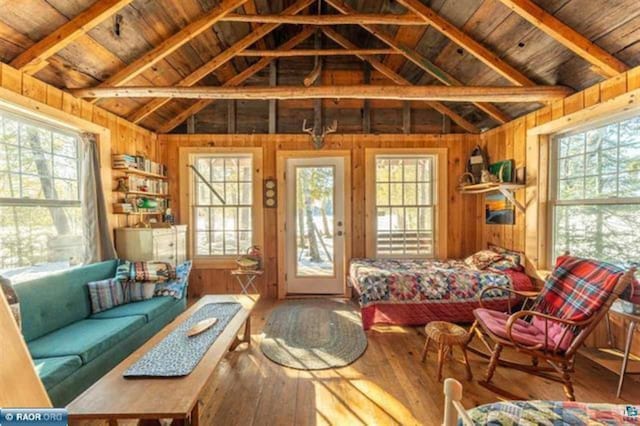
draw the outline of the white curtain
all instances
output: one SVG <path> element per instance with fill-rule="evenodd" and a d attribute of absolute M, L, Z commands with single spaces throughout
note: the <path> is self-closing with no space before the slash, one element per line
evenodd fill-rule
<path fill-rule="evenodd" d="M 81 188 L 81 195 L 83 218 L 84 257 L 83 263 L 87 264 L 117 258 L 108 222 L 108 218 L 100 171 L 100 162 L 96 138 L 93 134 L 85 133 L 81 135 L 80 148 L 82 153 Z"/>

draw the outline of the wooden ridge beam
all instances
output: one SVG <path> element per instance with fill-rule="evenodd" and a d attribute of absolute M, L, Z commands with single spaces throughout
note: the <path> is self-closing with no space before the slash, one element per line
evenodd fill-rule
<path fill-rule="evenodd" d="M 265 100 L 274 99 L 278 100 L 321 99 L 376 99 L 409 101 L 488 102 L 518 103 L 527 102 L 546 102 L 564 98 L 574 92 L 569 88 L 562 86 L 522 86 L 518 87 L 492 86 L 459 86 L 377 85 L 331 85 L 327 86 L 248 86 L 238 87 L 228 86 L 164 87 L 157 86 L 137 87 L 130 86 L 124 87 L 84 89 L 71 90 L 73 95 L 82 98 L 92 97 L 109 98 L 158 98 L 228 100 Z"/>
<path fill-rule="evenodd" d="M 190 116 L 194 115 L 215 101 L 211 100 L 199 100 L 167 122 L 162 126 L 155 130 L 161 133 L 167 133 L 182 123 Z M 269 65 L 275 59 L 266 57 L 261 59 L 224 83 L 223 87 L 234 87 L 239 86 L 251 77 Z M 289 40 L 281 45 L 277 50 L 284 50 L 291 49 L 306 40 L 316 32 L 313 28 L 307 27 Z"/>
<path fill-rule="evenodd" d="M 429 106 L 442 114 L 449 116 L 455 122 L 467 131 L 471 133 L 479 133 L 480 131 L 474 124 L 470 122 L 450 108 L 439 102 L 427 102 Z M 412 86 L 410 82 L 388 67 L 375 57 L 369 56 L 359 56 L 362 60 L 367 62 L 378 71 L 397 84 L 403 86 Z M 349 49 L 354 49 L 358 47 L 336 31 L 330 28 L 324 28 L 323 31 L 327 36 L 343 47 Z"/>
<path fill-rule="evenodd" d="M 479 60 L 508 80 L 516 85 L 523 86 L 531 86 L 536 84 L 515 68 L 504 61 L 496 54 L 438 14 L 419 0 L 396 0 L 401 4 L 423 19 L 428 24 L 451 40 L 471 53 Z"/>
<path fill-rule="evenodd" d="M 280 24 L 265 24 L 260 26 L 255 30 L 203 65 L 176 83 L 177 87 L 189 87 L 194 85 L 211 73 L 232 59 L 239 53 L 252 45 L 277 28 Z M 169 98 L 163 99 L 156 99 L 144 105 L 137 110 L 130 114 L 127 118 L 134 123 L 138 123 L 145 118 L 169 102 Z M 303 10 L 314 2 L 314 0 L 299 0 L 295 3 L 282 11 L 283 14 L 296 14 Z"/>
<path fill-rule="evenodd" d="M 380 40 L 395 50 L 407 59 L 442 83 L 449 86 L 463 86 L 461 82 L 413 49 L 396 41 L 394 37 L 390 35 L 377 26 L 361 24 L 362 28 L 368 31 Z M 477 102 L 473 104 L 499 123 L 504 124 L 510 121 L 510 117 L 495 106 L 488 103 Z M 353 9 L 345 3 L 339 0 L 325 0 L 334 8 L 343 13 L 350 13 Z M 395 71 L 387 65 L 385 64 L 390 70 Z"/>
<path fill-rule="evenodd" d="M 573 29 L 540 7 L 530 0 L 499 0 L 506 6 L 512 10 L 517 14 L 585 60 L 591 63 L 600 74 L 608 78 L 612 77 L 628 70 L 628 66 L 614 56 L 590 41 L 590 40 Z"/>
<path fill-rule="evenodd" d="M 295 49 L 287 51 L 273 50 L 251 50 L 247 49 L 237 55 L 238 56 L 253 57 L 286 57 L 309 56 L 341 56 L 374 55 L 382 55 L 399 54 L 395 49 L 357 49 L 353 50 L 349 49 Z"/>
<path fill-rule="evenodd" d="M 149 51 L 126 66 L 104 81 L 100 86 L 117 86 L 125 84 L 145 71 L 161 60 L 169 55 L 191 40 L 201 34 L 212 26 L 228 13 L 241 6 L 248 0 L 224 0 L 219 4 L 204 15 L 184 27 L 179 31 L 166 39 Z"/>
<path fill-rule="evenodd" d="M 73 42 L 119 10 L 131 3 L 134 0 L 104 0 L 98 1 L 75 17 L 45 37 L 23 52 L 11 61 L 10 65 L 17 69 L 31 75 L 36 73 L 49 64 L 46 60 Z"/>
<path fill-rule="evenodd" d="M 222 21 L 237 22 L 264 23 L 293 24 L 298 25 L 354 25 L 365 24 L 425 26 L 426 25 L 423 19 L 411 14 L 380 14 L 358 13 L 343 15 L 310 15 L 284 16 L 277 14 L 267 15 L 253 14 L 229 14 L 222 19 Z"/>

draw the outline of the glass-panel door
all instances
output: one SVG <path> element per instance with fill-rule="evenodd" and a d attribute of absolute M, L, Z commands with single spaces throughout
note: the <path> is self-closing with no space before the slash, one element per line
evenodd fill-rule
<path fill-rule="evenodd" d="M 344 159 L 340 156 L 326 158 L 291 158 L 287 160 L 286 172 L 287 180 L 286 259 L 287 293 L 326 294 L 342 294 L 344 286 L 344 204 L 342 196 L 344 192 Z"/>

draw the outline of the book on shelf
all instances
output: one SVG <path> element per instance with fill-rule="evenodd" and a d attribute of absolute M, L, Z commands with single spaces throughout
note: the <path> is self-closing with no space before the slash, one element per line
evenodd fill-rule
<path fill-rule="evenodd" d="M 114 154 L 112 157 L 112 168 L 117 169 L 133 169 L 159 175 L 166 176 L 167 174 L 167 170 L 165 165 L 152 161 L 142 156 L 136 156 L 125 154 Z"/>

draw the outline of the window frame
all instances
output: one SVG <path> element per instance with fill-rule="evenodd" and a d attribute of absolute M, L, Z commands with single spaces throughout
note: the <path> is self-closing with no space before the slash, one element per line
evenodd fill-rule
<path fill-rule="evenodd" d="M 365 169 L 366 213 L 365 217 L 366 235 L 366 256 L 370 257 L 390 259 L 445 259 L 447 255 L 447 202 L 448 198 L 447 165 L 448 148 L 365 148 Z M 376 174 L 377 157 L 392 157 L 394 156 L 406 158 L 429 156 L 433 157 L 433 173 L 432 190 L 434 218 L 433 247 L 433 254 L 429 256 L 422 254 L 418 255 L 410 254 L 377 254 L 377 231 Z"/>
<path fill-rule="evenodd" d="M 54 200 L 44 199 L 0 197 L 0 205 L 5 206 L 32 207 L 82 207 L 81 192 L 81 172 L 83 159 L 80 144 L 80 132 L 67 129 L 61 126 L 56 126 L 38 119 L 16 113 L 4 108 L 0 104 L 0 114 L 20 123 L 43 129 L 52 133 L 56 133 L 75 138 L 76 140 L 76 158 L 54 154 L 53 150 L 48 154 L 69 159 L 76 160 L 76 168 L 77 200 Z M 27 173 L 23 173 L 22 170 L 14 171 L 6 169 L 12 174 L 19 176 L 30 176 L 35 177 L 40 176 Z M 22 146 L 20 138 L 20 132 L 18 132 L 18 143 L 19 151 L 22 151 Z M 73 179 L 62 178 L 58 180 L 70 181 Z M 51 178 L 55 180 L 53 166 Z M 0 145 L 10 145 L 1 142 Z M 4 129 L 0 129 L 1 135 Z M 19 160 L 21 163 L 21 156 Z"/>
<path fill-rule="evenodd" d="M 82 168 L 84 159 L 81 145 L 81 130 L 73 129 L 63 125 L 51 122 L 32 113 L 17 108 L 10 108 L 0 101 L 0 114 L 3 119 L 0 125 L 0 135 L 4 135 L 4 118 L 17 122 L 16 144 L 0 142 L 0 148 L 10 147 L 17 147 L 18 151 L 17 157 L 19 164 L 18 169 L 10 169 L 7 164 L 0 166 L 0 170 L 7 172 L 11 175 L 19 177 L 20 181 L 18 186 L 20 194 L 16 197 L 0 197 L 0 206 L 5 207 L 34 208 L 69 208 L 80 209 L 81 215 L 83 210 L 82 189 Z M 56 181 L 72 182 L 76 184 L 75 199 L 52 199 L 23 197 L 22 181 L 24 176 L 39 179 L 41 175 L 22 171 L 24 150 L 33 151 L 32 149 L 23 147 L 21 127 L 26 125 L 36 128 L 38 132 L 43 131 L 49 134 L 51 146 L 50 151 L 43 151 L 46 156 L 50 157 L 49 165 L 51 174 L 45 177 L 51 180 L 54 186 Z M 75 143 L 75 157 L 64 155 L 56 154 L 53 144 L 54 133 L 74 139 Z M 55 157 L 61 158 L 75 162 L 76 174 L 76 179 L 56 176 Z M 18 266 L 14 269 L 36 266 L 37 264 Z M 43 263 L 49 265 L 49 261 Z"/>
<path fill-rule="evenodd" d="M 199 156 L 216 155 L 233 157 L 234 156 L 251 156 L 253 168 L 252 179 L 252 226 L 251 235 L 252 245 L 263 247 L 263 210 L 262 179 L 263 153 L 262 148 L 239 148 L 225 147 L 217 148 L 179 147 L 179 186 L 180 190 L 179 213 L 183 221 L 188 224 L 187 241 L 187 253 L 189 258 L 193 259 L 195 267 L 214 269 L 227 269 L 235 267 L 237 255 L 196 255 L 195 245 L 196 241 L 196 232 L 194 220 L 195 207 L 196 203 L 195 197 L 196 193 L 194 186 L 194 172 L 187 167 Z"/>
<path fill-rule="evenodd" d="M 548 135 L 549 142 L 548 153 L 549 158 L 547 167 L 548 175 L 546 220 L 547 226 L 546 239 L 548 246 L 544 260 L 544 264 L 550 267 L 555 264 L 556 222 L 556 207 L 565 206 L 608 205 L 640 205 L 640 197 L 620 197 L 616 196 L 605 198 L 588 198 L 572 200 L 558 200 L 558 188 L 560 139 L 584 133 L 614 124 L 618 124 L 629 119 L 640 116 L 640 110 L 635 110 L 609 116 L 565 131 L 559 131 Z M 620 173 L 619 155 L 620 145 L 620 131 L 618 127 L 617 149 L 618 153 L 617 169 L 615 175 L 618 180 Z M 585 161 L 585 170 L 587 165 Z"/>

